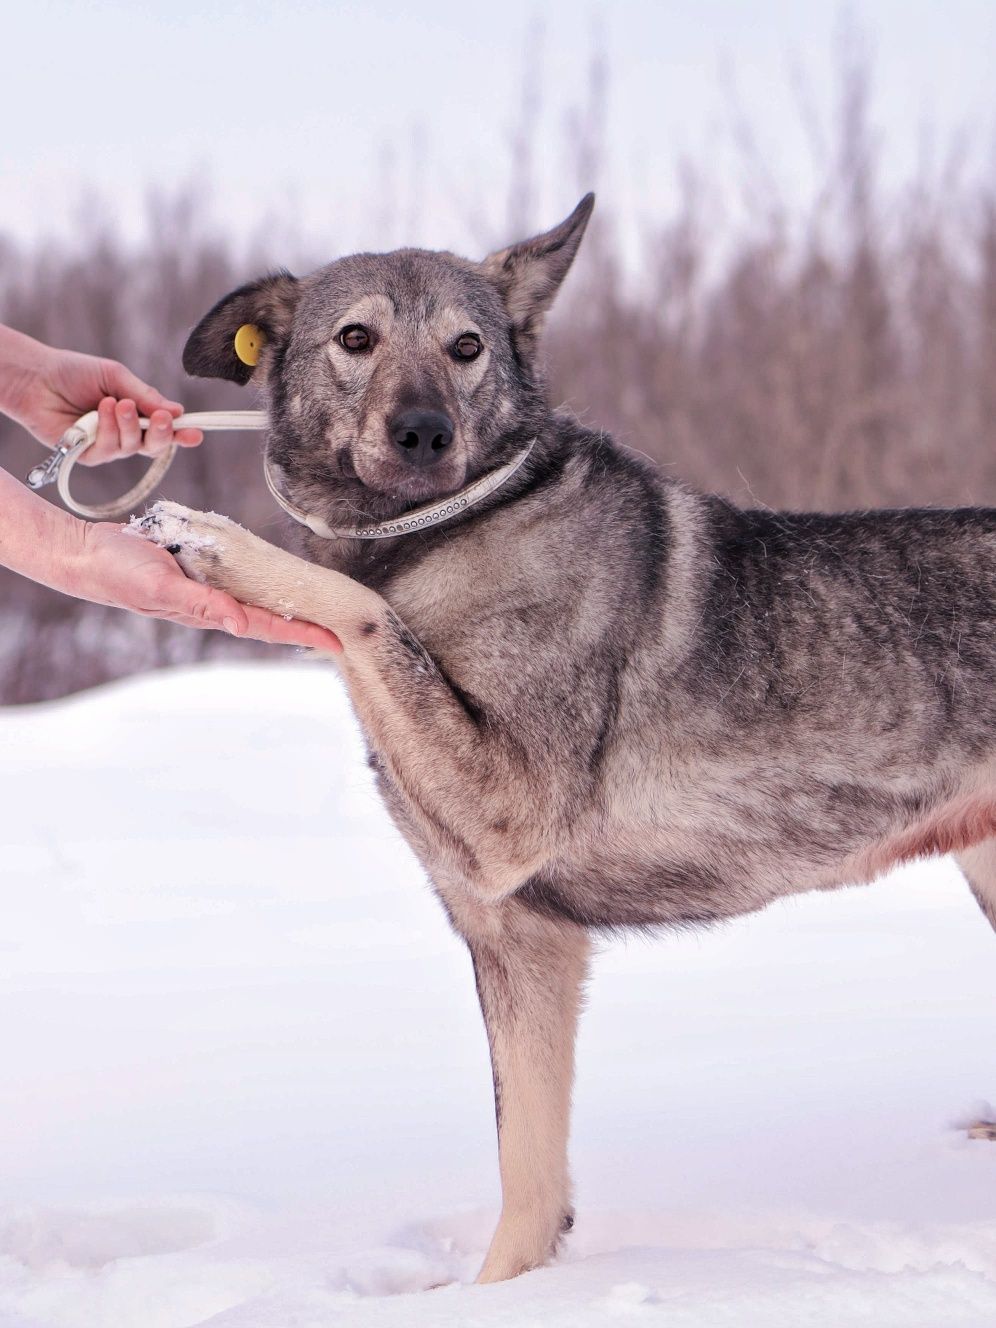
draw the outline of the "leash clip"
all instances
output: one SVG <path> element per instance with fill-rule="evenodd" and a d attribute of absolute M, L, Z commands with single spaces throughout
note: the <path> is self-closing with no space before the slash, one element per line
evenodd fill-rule
<path fill-rule="evenodd" d="M 57 481 L 62 464 L 71 449 L 64 441 L 55 447 L 47 458 L 33 467 L 28 473 L 25 481 L 28 487 L 34 490 L 40 489 Z"/>

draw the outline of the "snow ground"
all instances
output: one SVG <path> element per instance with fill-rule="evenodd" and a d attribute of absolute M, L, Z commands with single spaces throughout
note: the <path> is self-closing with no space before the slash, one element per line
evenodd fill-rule
<path fill-rule="evenodd" d="M 324 665 L 212 667 L 148 677 L 55 705 L 0 712 L 0 852 L 4 864 L 0 948 L 0 1328 L 263 1328 L 656 1325 L 672 1328 L 946 1328 L 996 1325 L 996 1144 L 969 1141 L 955 1128 L 996 1092 L 996 941 L 951 864 L 927 864 L 871 888 L 797 899 L 705 934 L 607 944 L 598 961 L 580 1041 L 573 1147 L 578 1223 L 559 1264 L 497 1287 L 469 1287 L 498 1209 L 490 1077 L 468 960 L 374 796 L 339 682 Z"/>

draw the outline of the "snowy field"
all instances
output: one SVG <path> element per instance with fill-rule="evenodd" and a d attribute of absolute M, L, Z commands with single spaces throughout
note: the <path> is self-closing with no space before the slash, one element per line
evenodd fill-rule
<path fill-rule="evenodd" d="M 51 706 L 0 712 L 3 890 L 0 935 L 0 1328 L 382 1328 L 587 1328 L 592 1325 L 740 1328 L 992 1328 L 996 1321 L 996 1144 L 970 1141 L 956 1128 L 996 1094 L 996 941 L 953 866 L 934 862 L 874 887 L 790 901 L 754 918 L 694 936 L 607 944 L 597 963 L 581 1035 L 572 1151 L 579 1221 L 558 1265 L 493 1288 L 470 1287 L 496 1215 L 498 1198 L 490 1076 L 468 959 L 374 796 L 338 679 L 327 666 L 214 667 L 149 677 Z"/>

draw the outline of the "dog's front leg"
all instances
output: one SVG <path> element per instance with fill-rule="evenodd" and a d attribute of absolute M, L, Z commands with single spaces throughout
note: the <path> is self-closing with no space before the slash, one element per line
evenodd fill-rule
<path fill-rule="evenodd" d="M 502 1214 L 477 1281 L 488 1283 L 507 1279 L 545 1263 L 573 1222 L 567 1158 L 567 1144 L 577 1018 L 591 948 L 586 930 L 570 922 L 542 916 L 514 896 L 490 907 L 454 905 L 451 912 L 469 944 L 492 1057 L 502 1193 Z"/>
<path fill-rule="evenodd" d="M 453 920 L 470 945 L 492 1055 L 502 1186 L 502 1215 L 480 1274 L 480 1281 L 499 1281 L 545 1262 L 572 1221 L 566 1151 L 577 1015 L 590 947 L 586 930 L 566 920 L 542 915 L 511 892 L 548 856 L 557 829 L 554 797 L 514 743 L 508 748 L 493 727 L 480 721 L 381 597 L 343 575 L 317 567 L 266 543 L 223 518 L 161 502 L 140 523 L 142 532 L 173 552 L 187 572 L 248 602 L 315 621 L 340 635 L 344 649 L 340 661 L 355 706 L 379 764 L 399 790 L 405 806 L 444 869 L 443 891 Z"/>
<path fill-rule="evenodd" d="M 160 501 L 136 526 L 137 531 L 173 552 L 187 574 L 229 592 L 239 600 L 327 626 L 341 638 L 344 652 L 337 659 L 381 774 L 399 791 L 406 815 L 428 856 L 490 901 L 500 898 L 520 885 L 546 861 L 556 844 L 558 820 L 543 772 L 525 759 L 515 737 L 480 719 L 382 597 L 347 576 L 317 566 L 269 544 L 224 517 Z"/>

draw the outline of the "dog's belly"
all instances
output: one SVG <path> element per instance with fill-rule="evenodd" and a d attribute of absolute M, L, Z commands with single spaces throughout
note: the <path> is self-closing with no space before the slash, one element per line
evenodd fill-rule
<path fill-rule="evenodd" d="M 556 861 L 528 882 L 522 896 L 535 908 L 593 927 L 695 925 L 752 912 L 783 895 L 872 881 L 894 867 L 915 859 L 956 853 L 996 836 L 996 793 L 971 792 L 942 802 L 900 829 L 894 825 L 862 834 L 859 849 L 842 834 L 835 853 L 819 843 L 816 833 L 809 844 L 778 837 L 758 837 L 756 824 L 731 825 L 701 832 L 697 852 L 684 826 L 671 836 L 649 830 L 641 844 L 631 833 L 616 840 L 603 832 L 587 854 Z"/>
<path fill-rule="evenodd" d="M 730 893 L 718 887 L 707 872 L 685 863 L 619 870 L 618 863 L 614 868 L 595 872 L 591 868 L 566 871 L 554 867 L 537 874 L 520 891 L 518 896 L 536 910 L 594 928 L 608 928 L 695 925 L 705 923 L 762 906 L 760 900 L 734 908 Z"/>
<path fill-rule="evenodd" d="M 641 771 L 615 783 L 625 791 L 615 799 L 607 798 L 590 817 L 577 822 L 569 846 L 528 883 L 524 895 L 535 907 L 596 927 L 692 925 L 753 912 L 780 895 L 831 886 L 845 881 L 840 867 L 849 854 L 875 840 L 858 830 L 854 816 L 848 834 L 838 825 L 822 824 L 806 787 L 793 779 L 775 793 L 770 780 L 763 796 L 758 792 L 759 779 L 732 780 L 728 774 L 707 768 L 683 779 L 679 787 L 648 761 Z"/>
<path fill-rule="evenodd" d="M 535 908 L 591 927 L 674 926 L 702 924 L 754 911 L 786 891 L 782 873 L 788 870 L 798 882 L 794 889 L 812 889 L 828 883 L 813 864 L 793 856 L 791 865 L 775 860 L 767 861 L 745 845 L 740 853 L 716 855 L 704 842 L 700 854 L 676 853 L 662 846 L 654 856 L 649 842 L 637 850 L 618 844 L 616 853 L 605 843 L 582 857 L 556 860 L 530 880 L 520 893 Z"/>

